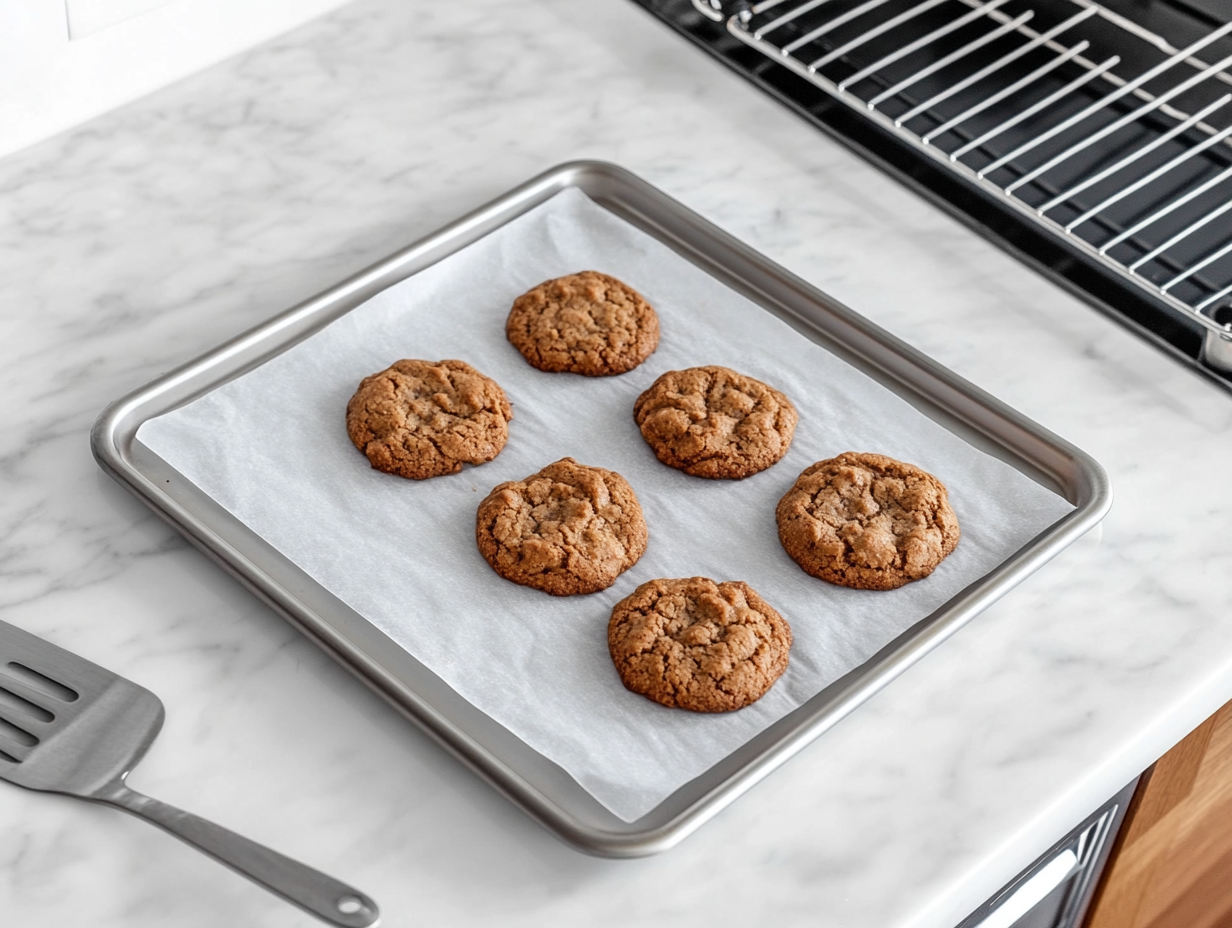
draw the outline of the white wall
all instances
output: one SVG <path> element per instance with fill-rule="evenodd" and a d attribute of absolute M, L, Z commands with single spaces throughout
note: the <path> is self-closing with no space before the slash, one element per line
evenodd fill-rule
<path fill-rule="evenodd" d="M 345 4 L 349 0 L 0 0 L 0 155 L 7 154 L 145 94 Z"/>

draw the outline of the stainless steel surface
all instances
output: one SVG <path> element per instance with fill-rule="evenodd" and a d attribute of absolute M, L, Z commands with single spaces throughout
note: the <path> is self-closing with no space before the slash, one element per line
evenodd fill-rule
<path fill-rule="evenodd" d="M 1060 853 L 1003 901 L 998 909 L 972 928 L 1013 928 L 1018 921 L 1066 880 L 1078 866 L 1078 857 L 1073 849 L 1066 849 Z"/>
<path fill-rule="evenodd" d="M 114 403 L 97 421 L 91 441 L 99 464 L 206 553 L 537 820 L 579 849 L 607 856 L 629 857 L 656 853 L 678 843 L 1095 524 L 1111 505 L 1111 489 L 1103 469 L 1091 458 L 776 265 L 624 169 L 600 162 L 574 162 L 554 168 L 423 240 Z M 637 822 L 626 823 L 612 815 L 562 770 L 461 698 L 436 675 L 133 439 L 141 423 L 183 404 L 275 356 L 379 292 L 482 237 L 569 187 L 577 187 L 594 201 L 645 232 L 891 389 L 935 421 L 1068 498 L 1078 509 L 888 645 L 881 652 L 679 790 Z"/>
<path fill-rule="evenodd" d="M 155 739 L 164 719 L 163 705 L 153 693 L 88 661 L 6 623 L 0 622 L 0 777 L 28 789 L 56 792 L 116 806 L 155 824 L 324 921 L 345 928 L 366 928 L 379 920 L 376 902 L 345 884 L 212 823 L 131 790 L 124 779 Z"/>
<path fill-rule="evenodd" d="M 765 0 L 727 19 L 729 34 L 800 75 L 969 182 L 1006 200 L 1016 211 L 1200 325 L 1207 333 L 1206 359 L 1222 370 L 1232 370 L 1210 347 L 1224 329 L 1209 315 L 1232 298 L 1232 225 L 1214 225 L 1232 206 L 1232 131 L 1231 22 L 1197 37 L 1183 48 L 1092 0 Z"/>
<path fill-rule="evenodd" d="M 960 923 L 956 928 L 1079 928 L 1088 910 L 1139 781 L 1135 778 L 1099 809 L 1058 842 L 983 905 Z"/>
<path fill-rule="evenodd" d="M 1202 351 L 1204 362 L 1219 370 L 1232 373 L 1232 306 L 1221 306 L 1212 314 L 1212 318 L 1222 329 L 1207 329 L 1205 336 Z"/>

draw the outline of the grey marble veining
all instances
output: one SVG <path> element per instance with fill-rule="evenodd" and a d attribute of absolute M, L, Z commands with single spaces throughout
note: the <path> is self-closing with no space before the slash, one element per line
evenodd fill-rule
<path fill-rule="evenodd" d="M 1232 467 L 1232 399 L 1020 265 L 713 63 L 624 0 L 477 0 L 464 4 L 365 0 L 145 100 L 0 162 L 0 616 L 147 685 L 167 702 L 168 724 L 132 783 L 353 881 L 384 904 L 387 925 L 833 925 L 848 928 L 948 928 L 1232 695 L 1232 585 L 1227 538 L 1232 506 L 1217 484 Z M 645 861 L 590 860 L 559 844 L 409 726 L 104 477 L 89 458 L 88 429 L 103 404 L 558 162 L 575 157 L 603 157 L 631 168 L 760 250 L 1095 455 L 1111 471 L 1118 498 L 1100 533 L 1068 551 L 675 851 Z M 145 825 L 111 810 L 0 785 L 0 911 L 14 924 L 308 926 L 311 920 Z"/>

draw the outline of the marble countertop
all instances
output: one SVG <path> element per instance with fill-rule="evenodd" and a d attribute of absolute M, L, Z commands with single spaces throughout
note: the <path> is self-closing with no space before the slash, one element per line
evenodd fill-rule
<path fill-rule="evenodd" d="M 1232 468 L 1232 398 L 1013 260 L 726 71 L 625 0 L 478 0 L 465 4 L 364 0 L 73 132 L 0 160 L 0 417 L 0 616 L 153 689 L 168 706 L 165 730 L 131 779 L 133 787 L 216 820 L 353 883 L 381 901 L 387 925 L 832 925 L 847 928 L 949 928 L 1232 695 L 1232 580 L 1226 542 L 1232 507 L 1216 485 Z M 409 725 L 103 475 L 90 458 L 88 430 L 104 403 L 335 282 L 557 162 L 584 156 L 622 163 L 782 264 L 1091 453 L 1109 469 L 1118 497 L 1102 528 L 1066 552 L 675 850 L 654 858 L 619 862 L 586 857 L 558 842 Z M 309 926 L 316 922 L 143 823 L 110 809 L 0 785 L 0 910 L 10 922 L 110 926 Z"/>

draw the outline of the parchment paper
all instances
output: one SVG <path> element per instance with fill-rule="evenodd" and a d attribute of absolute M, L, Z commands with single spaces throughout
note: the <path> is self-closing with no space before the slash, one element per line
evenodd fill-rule
<path fill-rule="evenodd" d="M 309 339 L 234 381 L 141 427 L 137 438 L 449 683 L 460 694 L 562 767 L 614 814 L 630 822 L 881 648 L 1074 508 L 1068 502 L 944 429 L 867 377 L 575 190 L 570 190 L 430 268 L 387 290 Z M 789 620 L 795 639 L 787 672 L 761 701 L 738 712 L 710 716 L 666 709 L 622 688 L 606 650 L 606 629 L 612 606 L 646 579 L 695 576 L 745 580 Z M 946 483 L 963 532 L 959 547 L 929 578 L 892 592 L 852 591 L 808 577 L 785 555 L 777 539 L 774 506 L 805 466 L 847 450 L 879 452 L 922 466 Z M 525 476 L 566 455 L 620 472 L 635 487 L 651 536 L 645 557 L 605 592 L 559 599 L 499 578 L 479 555 L 473 536 L 476 506 L 495 484 Z M 418 483 L 374 471 L 345 435 L 344 408 L 360 379 L 402 358 L 463 359 L 501 383 L 514 405 L 509 444 L 494 462 Z M 662 371 L 718 363 L 764 380 L 792 397 L 801 414 L 794 444 L 779 464 L 742 482 L 691 478 L 658 463 L 632 422 L 632 402 Z M 586 268 L 612 273 L 642 292 L 661 315 L 661 346 L 641 367 L 621 377 L 597 378 L 537 372 L 504 339 L 504 320 L 514 297 L 546 279 Z"/>

